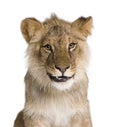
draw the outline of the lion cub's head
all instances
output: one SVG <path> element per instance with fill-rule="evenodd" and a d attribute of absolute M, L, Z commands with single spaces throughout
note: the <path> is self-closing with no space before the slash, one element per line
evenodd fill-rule
<path fill-rule="evenodd" d="M 52 16 L 51 19 L 48 19 L 42 23 L 37 20 L 33 18 L 28 18 L 22 21 L 21 26 L 21 30 L 23 35 L 25 39 L 28 43 L 28 48 L 27 52 L 28 56 L 28 70 L 29 72 L 38 83 L 41 87 L 54 87 L 60 90 L 70 89 L 70 88 L 78 82 L 81 82 L 85 75 L 85 71 L 86 65 L 88 61 L 88 47 L 86 41 L 88 35 L 90 35 L 92 26 L 92 18 L 90 17 L 86 18 L 82 17 L 71 23 L 65 21 L 57 18 L 56 16 Z"/>

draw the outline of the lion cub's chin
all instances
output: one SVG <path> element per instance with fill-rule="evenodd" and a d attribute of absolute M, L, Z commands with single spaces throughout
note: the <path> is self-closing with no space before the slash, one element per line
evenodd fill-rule
<path fill-rule="evenodd" d="M 72 78 L 70 79 L 65 82 L 58 82 L 52 81 L 52 86 L 53 86 L 57 89 L 62 91 L 67 90 L 69 90 L 72 86 L 74 83 L 74 79 Z"/>

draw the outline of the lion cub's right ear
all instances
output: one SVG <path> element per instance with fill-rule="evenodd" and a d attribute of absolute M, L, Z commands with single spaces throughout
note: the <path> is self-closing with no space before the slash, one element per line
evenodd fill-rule
<path fill-rule="evenodd" d="M 27 18 L 23 20 L 21 24 L 21 31 L 23 35 L 23 36 L 28 43 L 31 43 L 39 41 L 41 37 L 42 31 L 43 26 L 42 23 L 41 23 L 37 20 L 33 18 Z"/>

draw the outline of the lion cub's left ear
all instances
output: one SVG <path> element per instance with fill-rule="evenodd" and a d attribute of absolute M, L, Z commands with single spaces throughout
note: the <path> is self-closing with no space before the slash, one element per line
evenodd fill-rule
<path fill-rule="evenodd" d="M 82 33 L 84 33 L 82 34 L 86 36 L 86 37 L 91 34 L 91 30 L 93 26 L 93 20 L 91 16 L 86 18 L 85 17 L 81 17 L 72 23 L 72 26 L 73 28 L 78 30 Z"/>
<path fill-rule="evenodd" d="M 21 24 L 21 31 L 23 35 L 23 36 L 28 43 L 31 43 L 36 42 L 40 40 L 42 34 L 42 30 L 43 26 L 42 23 L 41 23 L 37 20 L 33 18 L 27 18 L 23 20 Z"/>

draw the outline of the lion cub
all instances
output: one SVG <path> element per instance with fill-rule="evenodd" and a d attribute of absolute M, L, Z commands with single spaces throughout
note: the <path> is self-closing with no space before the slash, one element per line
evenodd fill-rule
<path fill-rule="evenodd" d="M 41 23 L 37 20 L 33 18 L 28 18 L 23 20 L 21 24 L 21 30 L 24 37 L 28 44 L 27 54 L 28 58 L 28 69 L 27 73 L 25 77 L 26 91 L 26 99 L 24 108 L 18 115 L 15 121 L 14 127 L 92 127 L 87 96 L 88 79 L 86 73 L 86 68 L 88 61 L 89 52 L 88 51 L 88 46 L 86 42 L 87 38 L 91 33 L 92 23 L 92 17 L 86 17 L 88 18 L 81 17 L 75 21 L 71 23 L 58 18 L 55 15 Z"/>

